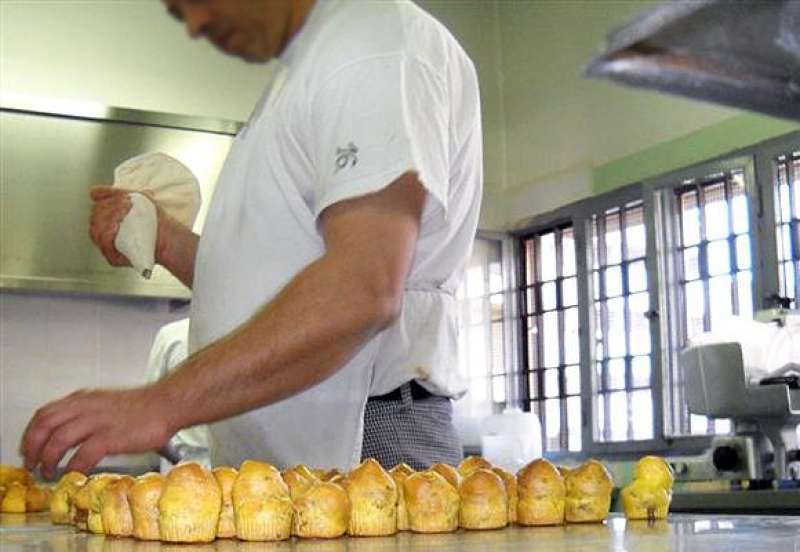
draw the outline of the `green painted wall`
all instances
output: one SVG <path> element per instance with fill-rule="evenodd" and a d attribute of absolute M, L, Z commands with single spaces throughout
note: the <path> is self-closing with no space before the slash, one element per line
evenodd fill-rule
<path fill-rule="evenodd" d="M 594 168 L 592 172 L 594 193 L 599 194 L 620 187 L 712 159 L 747 146 L 800 129 L 800 123 L 750 114 L 741 114 L 681 137 L 666 141 L 657 145 Z"/>

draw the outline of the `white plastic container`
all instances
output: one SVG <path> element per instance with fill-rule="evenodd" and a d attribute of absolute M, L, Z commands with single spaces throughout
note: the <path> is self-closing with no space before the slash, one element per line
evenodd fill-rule
<path fill-rule="evenodd" d="M 482 456 L 491 463 L 514 473 L 531 461 L 542 456 L 542 434 L 541 425 L 537 415 L 531 412 L 524 412 L 517 408 L 508 408 L 500 414 L 491 415 L 484 418 L 481 424 L 481 440 Z"/>

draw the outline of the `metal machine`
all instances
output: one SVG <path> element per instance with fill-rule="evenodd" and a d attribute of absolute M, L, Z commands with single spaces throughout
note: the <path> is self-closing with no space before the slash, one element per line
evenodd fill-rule
<path fill-rule="evenodd" d="M 797 462 L 800 458 L 797 427 L 800 422 L 800 387 L 796 373 L 800 365 L 791 363 L 780 370 L 780 375 L 763 379 L 758 382 L 749 381 L 744 362 L 741 342 L 723 342 L 691 346 L 682 352 L 680 359 L 684 370 L 688 410 L 692 413 L 717 418 L 729 418 L 733 425 L 733 435 L 715 437 L 705 462 L 692 462 L 687 459 L 672 459 L 679 475 L 692 475 L 691 479 L 700 479 L 705 474 L 710 479 L 722 476 L 731 479 L 764 480 L 800 479 Z M 717 473 L 700 474 L 697 469 L 704 464 L 706 472 L 712 469 Z M 684 473 L 692 469 L 696 470 L 694 474 Z"/>

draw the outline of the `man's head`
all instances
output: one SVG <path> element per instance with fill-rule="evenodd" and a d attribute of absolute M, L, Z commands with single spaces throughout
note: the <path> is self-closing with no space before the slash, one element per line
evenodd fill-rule
<path fill-rule="evenodd" d="M 294 35 L 298 32 L 314 4 L 314 0 L 163 0 L 169 12 L 178 19 L 185 23 L 188 33 L 193 37 L 205 36 L 220 49 L 229 54 L 254 62 L 264 62 L 280 54 Z"/>

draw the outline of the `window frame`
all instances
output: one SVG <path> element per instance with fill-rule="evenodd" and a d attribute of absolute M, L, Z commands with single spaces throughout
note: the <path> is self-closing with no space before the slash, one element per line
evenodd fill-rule
<path fill-rule="evenodd" d="M 702 179 L 713 173 L 743 168 L 750 229 L 753 312 L 775 306 L 779 288 L 774 195 L 778 156 L 796 151 L 800 145 L 800 131 L 793 132 L 595 196 L 589 197 L 526 220 L 509 233 L 512 240 L 510 255 L 514 279 L 509 288 L 517 294 L 516 301 L 511 301 L 515 312 L 508 319 L 515 327 L 510 333 L 516 342 L 514 349 L 519 368 L 516 395 L 526 411 L 530 408 L 526 391 L 527 358 L 526 327 L 524 313 L 525 270 L 522 262 L 525 239 L 564 225 L 572 225 L 575 240 L 579 322 L 581 395 L 581 452 L 549 452 L 545 455 L 554 459 L 598 455 L 624 457 L 645 452 L 688 454 L 702 452 L 710 446 L 713 435 L 669 435 L 672 423 L 665 385 L 670 364 L 677 353 L 676 341 L 679 337 L 680 305 L 677 293 L 678 273 L 674 246 L 677 242 L 677 189 L 690 179 Z M 594 324 L 591 273 L 593 249 L 591 245 L 592 216 L 637 200 L 642 201 L 647 239 L 646 265 L 650 300 L 651 358 L 651 384 L 653 403 L 653 440 L 601 442 L 595 440 L 594 381 L 595 375 L 593 346 Z"/>
<path fill-rule="evenodd" d="M 721 173 L 739 169 L 743 169 L 750 228 L 750 233 L 753 313 L 760 309 L 757 299 L 761 248 L 757 245 L 759 237 L 755 205 L 759 200 L 759 193 L 755 178 L 755 166 L 753 153 L 729 155 L 646 180 L 643 184 L 646 196 L 652 200 L 657 213 L 653 221 L 655 244 L 653 261 L 661 271 L 657 280 L 658 306 L 658 318 L 666 319 L 659 329 L 656 339 L 659 353 L 659 386 L 662 438 L 680 442 L 694 440 L 709 446 L 714 434 L 668 436 L 673 424 L 667 411 L 670 406 L 666 400 L 665 384 L 666 376 L 679 351 L 682 319 L 679 273 L 676 252 L 679 244 L 680 222 L 677 190 L 683 188 L 687 180 L 701 180 L 714 173 Z"/>

